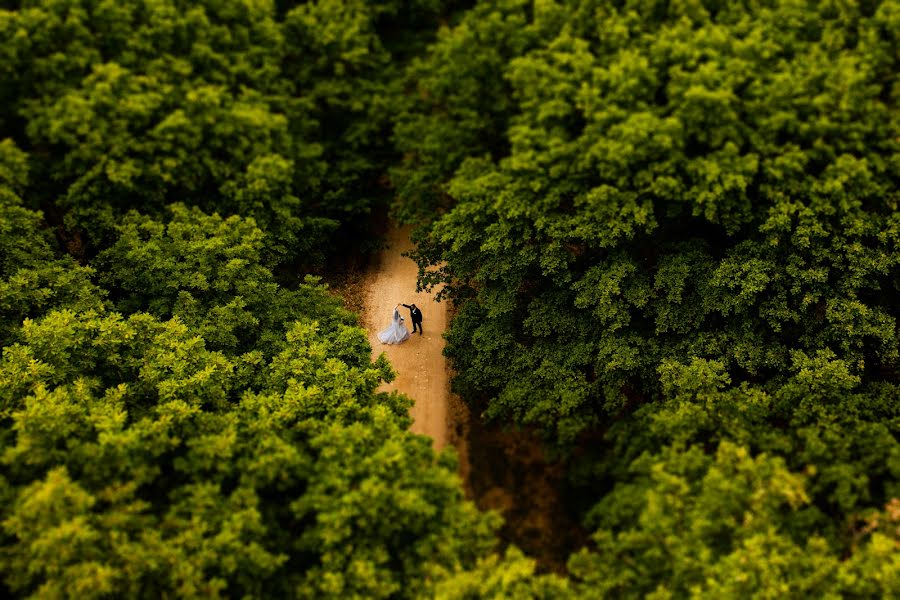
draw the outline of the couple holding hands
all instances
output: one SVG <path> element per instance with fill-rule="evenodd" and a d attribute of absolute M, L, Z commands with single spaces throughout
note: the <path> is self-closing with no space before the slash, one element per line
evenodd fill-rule
<path fill-rule="evenodd" d="M 399 344 L 406 340 L 410 337 L 410 333 L 404 323 L 404 319 L 400 314 L 399 307 L 402 306 L 410 309 L 410 316 L 413 326 L 413 334 L 417 331 L 422 335 L 422 313 L 414 303 L 410 305 L 398 303 L 393 309 L 391 325 L 386 329 L 378 334 L 380 341 L 386 344 Z"/>

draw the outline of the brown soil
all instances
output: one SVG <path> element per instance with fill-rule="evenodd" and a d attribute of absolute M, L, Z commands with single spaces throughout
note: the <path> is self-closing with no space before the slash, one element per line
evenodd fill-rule
<path fill-rule="evenodd" d="M 336 272 L 330 272 L 323 278 L 323 282 L 328 285 L 333 294 L 342 301 L 344 308 L 360 316 L 365 310 L 366 271 L 356 267 L 349 267 Z"/>
<path fill-rule="evenodd" d="M 497 510 L 504 516 L 504 523 L 499 535 L 505 542 L 514 544 L 537 561 L 540 571 L 566 572 L 566 561 L 570 553 L 588 544 L 589 540 L 567 500 L 570 494 L 566 484 L 566 467 L 564 463 L 548 461 L 541 440 L 532 432 L 507 430 L 496 424 L 474 419 L 468 423 L 467 443 L 472 465 L 467 478 L 467 492 L 481 510 Z"/>

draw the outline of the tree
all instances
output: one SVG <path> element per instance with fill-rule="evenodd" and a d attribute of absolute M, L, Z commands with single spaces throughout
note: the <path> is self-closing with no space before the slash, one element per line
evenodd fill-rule
<path fill-rule="evenodd" d="M 810 32 L 789 24 L 793 9 L 786 5 L 759 11 L 754 22 L 687 4 L 658 15 L 598 8 L 599 29 L 578 20 L 590 3 L 569 11 L 552 4 L 534 13 L 532 29 L 541 33 L 541 42 L 508 60 L 502 70 L 512 89 L 505 96 L 509 156 L 485 158 L 476 146 L 449 180 L 431 177 L 453 200 L 454 208 L 423 231 L 418 256 L 422 269 L 445 264 L 442 269 L 423 273 L 423 283 L 446 282 L 448 295 L 462 305 L 449 350 L 461 374 L 459 388 L 492 398 L 491 413 L 540 424 L 566 440 L 601 416 L 616 413 L 629 395 L 652 396 L 655 367 L 667 356 L 720 358 L 749 377 L 766 377 L 788 368 L 790 352 L 830 348 L 846 359 L 889 370 L 897 361 L 896 313 L 897 223 L 892 192 L 898 182 L 887 167 L 898 128 L 889 79 L 880 79 L 884 59 L 877 43 L 891 4 L 852 21 L 824 10 Z M 434 45 L 428 66 L 449 90 L 463 83 L 448 66 L 447 48 L 467 38 L 472 23 L 466 20 Z M 450 127 L 465 129 L 458 116 L 420 104 L 420 109 Z M 469 147 L 451 143 L 455 149 L 439 148 L 433 152 L 449 157 Z M 403 142 L 420 149 L 431 143 L 409 134 Z M 503 363 L 502 374 L 484 366 Z M 623 51 L 618 38 L 633 40 Z M 793 62 L 778 62 L 790 51 Z M 541 406 L 531 400 L 540 389 Z"/>
<path fill-rule="evenodd" d="M 889 504 L 898 493 L 896 402 L 898 392 L 900 264 L 896 159 L 900 129 L 895 45 L 899 11 L 891 0 L 871 3 L 580 2 L 479 3 L 432 45 L 427 56 L 407 71 L 419 88 L 397 120 L 398 146 L 404 150 L 397 213 L 429 216 L 417 234 L 421 287 L 445 284 L 442 294 L 458 306 L 446 347 L 456 372 L 455 389 L 491 418 L 539 429 L 566 459 L 575 485 L 599 502 L 590 515 L 621 509 L 616 486 L 632 486 L 642 456 L 711 461 L 714 449 L 736 447 L 787 472 L 805 474 L 801 487 L 808 498 L 780 531 L 773 513 L 757 517 L 776 524 L 773 532 L 701 548 L 702 569 L 680 579 L 681 559 L 664 553 L 697 550 L 690 535 L 663 549 L 644 523 L 630 531 L 627 517 L 598 538 L 608 549 L 580 565 L 580 575 L 603 593 L 730 595 L 726 563 L 756 555 L 773 586 L 805 593 L 824 589 L 818 568 L 839 569 L 858 541 L 846 525 Z M 705 470 L 685 474 L 679 488 L 700 495 Z M 612 572 L 630 561 L 641 565 L 620 578 Z M 524 19 L 517 27 L 503 27 L 504 14 Z M 480 64 L 492 64 L 490 76 L 478 77 Z M 874 554 L 889 543 L 870 538 Z M 648 544 L 628 555 L 632 540 Z M 469 60 L 454 52 L 464 46 Z"/>
<path fill-rule="evenodd" d="M 69 307 L 81 310 L 103 306 L 105 293 L 91 283 L 92 269 L 77 264 L 70 256 L 58 257 L 54 249 L 54 242 L 42 224 L 43 214 L 25 208 L 19 196 L 27 187 L 28 175 L 26 155 L 7 139 L 0 143 L 0 345 L 6 345 L 15 339 L 23 321 L 37 316 L 52 308 Z"/>
<path fill-rule="evenodd" d="M 479 561 L 474 568 L 460 571 L 438 580 L 432 592 L 433 597 L 452 599 L 487 598 L 499 600 L 505 598 L 534 598 L 561 599 L 578 597 L 567 579 L 554 574 L 535 575 L 535 561 L 526 557 L 514 547 L 509 547 L 504 555 L 491 555 Z"/>
<path fill-rule="evenodd" d="M 203 338 L 176 318 L 164 322 L 140 311 L 125 318 L 116 313 L 61 311 L 24 325 L 21 343 L 5 348 L 0 372 L 3 423 L 2 491 L 4 496 L 2 561 L 6 584 L 12 593 L 86 596 L 127 595 L 346 597 L 414 596 L 425 587 L 428 573 L 471 565 L 493 545 L 494 520 L 464 501 L 452 455 L 435 456 L 427 439 L 409 433 L 408 400 L 400 395 L 374 392 L 380 381 L 392 376 L 385 362 L 370 363 L 364 332 L 357 328 L 324 331 L 316 320 L 301 318 L 290 326 L 283 351 L 268 360 L 255 350 L 233 358 L 207 348 Z"/>
<path fill-rule="evenodd" d="M 764 454 L 752 456 L 745 448 L 723 441 L 712 458 L 699 447 L 666 446 L 659 454 L 645 454 L 632 465 L 635 481 L 617 486 L 596 513 L 602 525 L 594 536 L 596 551 L 582 551 L 569 559 L 573 575 L 582 581 L 582 591 L 595 597 L 762 597 L 810 595 L 826 597 L 891 594 L 897 592 L 898 578 L 889 576 L 870 586 L 864 582 L 872 571 L 860 570 L 870 553 L 880 554 L 891 543 L 879 535 L 862 534 L 857 555 L 844 562 L 822 536 L 797 537 L 789 523 L 809 500 L 804 489 L 805 476 L 787 470 L 782 459 Z M 870 569 L 886 568 L 895 561 L 882 555 Z"/>
<path fill-rule="evenodd" d="M 898 595 L 900 284 L 898 1 L 621 1 L 263 0 L 27 0 L 0 8 L 0 158 L 0 561 L 9 596 L 506 597 Z M 496 519 L 463 500 L 452 453 L 434 454 L 427 440 L 409 433 L 408 398 L 375 391 L 393 375 L 384 357 L 372 360 L 365 334 L 309 272 L 325 264 L 338 246 L 365 246 L 365 224 L 394 188 L 394 214 L 415 223 L 421 288 L 439 284 L 457 307 L 446 350 L 455 367 L 454 387 L 486 416 L 538 429 L 565 464 L 595 543 L 570 557 L 570 577 L 543 574 L 513 547 L 494 554 Z"/>
<path fill-rule="evenodd" d="M 320 268 L 335 239 L 353 241 L 363 236 L 371 210 L 384 201 L 383 185 L 378 182 L 393 156 L 389 128 L 400 64 L 385 47 L 398 39 L 411 41 L 432 36 L 430 26 L 445 9 L 444 3 L 431 0 L 383 3 L 327 0 L 297 3 L 224 1 L 130 0 L 114 3 L 98 0 L 40 0 L 0 14 L 0 34 L 6 61 L 3 73 L 12 84 L 3 97 L 10 106 L 0 116 L 22 130 L 16 141 L 40 158 L 41 201 L 56 203 L 64 213 L 68 229 L 81 234 L 91 251 L 102 250 L 113 240 L 116 221 L 131 208 L 158 218 L 169 203 L 182 202 L 212 212 L 253 217 L 267 233 L 267 252 L 282 262 Z M 340 227 L 346 236 L 332 235 Z"/>
<path fill-rule="evenodd" d="M 315 290 L 315 279 L 292 290 L 279 286 L 266 264 L 266 235 L 251 218 L 208 216 L 196 208 L 177 204 L 169 207 L 170 218 L 164 223 L 132 211 L 116 228 L 117 240 L 93 261 L 102 285 L 110 291 L 118 309 L 125 314 L 144 310 L 164 319 L 175 316 L 195 330 L 213 347 L 230 352 L 267 348 L 270 356 L 273 348 L 283 345 L 285 328 L 298 313 L 321 318 L 324 327 L 339 327 L 356 321 L 337 307 L 338 302 Z"/>

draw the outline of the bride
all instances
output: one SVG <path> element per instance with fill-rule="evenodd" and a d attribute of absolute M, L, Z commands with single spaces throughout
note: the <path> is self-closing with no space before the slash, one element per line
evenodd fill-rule
<path fill-rule="evenodd" d="M 393 310 L 392 323 L 388 328 L 378 334 L 380 341 L 387 344 L 397 344 L 401 343 L 410 337 L 410 333 L 403 323 L 404 320 L 399 311 L 399 304 L 397 304 Z"/>

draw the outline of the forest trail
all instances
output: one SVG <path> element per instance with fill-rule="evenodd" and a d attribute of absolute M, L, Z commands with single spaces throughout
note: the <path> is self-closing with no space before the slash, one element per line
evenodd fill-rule
<path fill-rule="evenodd" d="M 467 495 L 482 510 L 498 510 L 506 519 L 499 535 L 505 540 L 516 544 L 538 560 L 541 567 L 558 573 L 565 573 L 565 559 L 572 550 L 586 544 L 588 540 L 564 504 L 565 471 L 560 463 L 548 462 L 539 439 L 524 431 L 507 431 L 499 424 L 486 424 L 472 414 L 464 402 L 449 390 L 450 368 L 443 354 L 445 343 L 442 335 L 448 324 L 448 302 L 436 303 L 432 294 L 415 292 L 418 270 L 414 261 L 401 255 L 414 247 L 409 238 L 411 227 L 398 227 L 392 224 L 384 236 L 386 246 L 374 257 L 361 280 L 363 301 L 362 317 L 372 349 L 373 360 L 384 351 L 398 375 L 392 383 L 382 385 L 378 390 L 403 392 L 416 402 L 411 410 L 413 432 L 431 437 L 437 451 L 451 444 L 456 448 L 460 475 Z M 424 336 L 416 334 L 400 345 L 383 345 L 376 335 L 389 325 L 393 308 L 398 303 L 416 303 L 424 315 Z M 411 330 L 408 309 L 400 308 Z"/>
<path fill-rule="evenodd" d="M 364 279 L 365 295 L 363 317 L 372 349 L 373 359 L 384 351 L 398 376 L 391 384 L 383 383 L 379 391 L 397 390 L 409 396 L 415 403 L 410 412 L 413 420 L 411 431 L 432 437 L 436 449 L 441 450 L 448 442 L 448 409 L 450 398 L 448 367 L 443 352 L 445 341 L 442 336 L 447 326 L 447 304 L 434 301 L 432 293 L 416 293 L 417 267 L 414 261 L 401 255 L 414 247 L 409 238 L 411 226 L 399 227 L 392 224 L 384 238 L 386 245 L 373 260 Z M 376 334 L 389 326 L 394 306 L 399 302 L 418 305 L 423 315 L 423 335 L 414 334 L 406 341 L 398 345 L 382 344 Z M 408 329 L 413 330 L 408 309 L 400 307 Z"/>

